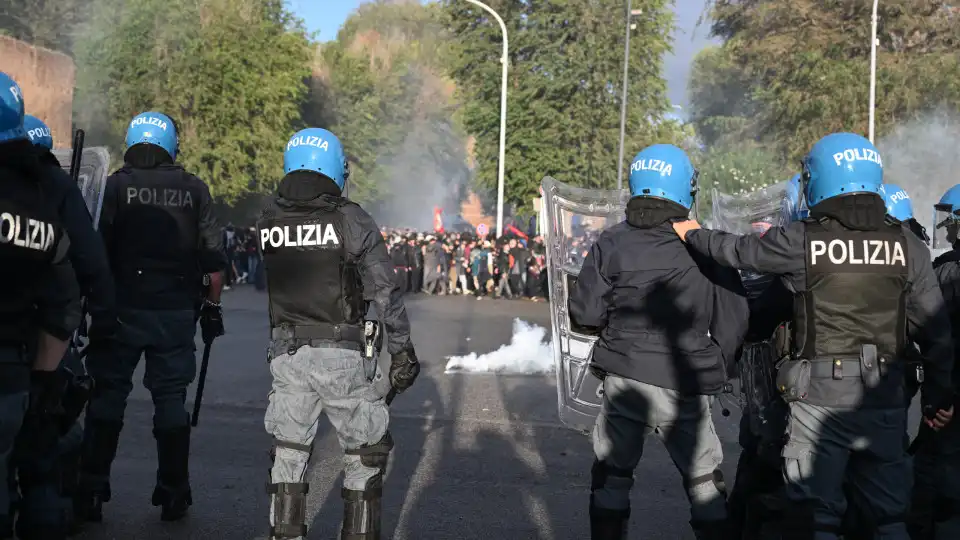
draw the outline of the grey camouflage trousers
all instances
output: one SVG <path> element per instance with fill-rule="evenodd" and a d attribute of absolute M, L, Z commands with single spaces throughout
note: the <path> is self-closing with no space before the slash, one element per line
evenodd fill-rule
<path fill-rule="evenodd" d="M 276 356 L 270 364 L 273 383 L 265 416 L 265 429 L 277 440 L 311 447 L 315 438 L 321 413 L 325 411 L 336 432 L 343 451 L 359 449 L 363 445 L 375 444 L 383 438 L 388 429 L 389 413 L 383 397 L 365 372 L 364 359 L 360 352 L 348 349 L 302 346 L 293 355 L 285 354 Z M 284 447 L 276 447 L 271 476 L 271 483 L 305 483 L 310 452 Z M 361 492 L 370 480 L 380 473 L 378 469 L 364 466 L 359 455 L 343 455 L 344 473 L 343 488 Z M 275 525 L 271 509 L 270 524 Z"/>
<path fill-rule="evenodd" d="M 597 462 L 611 468 L 631 472 L 635 470 L 642 456 L 646 436 L 655 433 L 664 444 L 685 484 L 693 522 L 716 522 L 726 519 L 726 501 L 721 482 L 696 480 L 710 478 L 717 473 L 722 462 L 722 447 L 716 432 L 711 413 L 712 396 L 683 397 L 676 391 L 609 374 L 604 380 L 602 408 L 593 432 L 593 448 Z M 600 509 L 621 510 L 629 508 L 629 498 L 634 479 L 607 475 L 601 482 L 595 477 L 593 494 L 595 503 Z"/>

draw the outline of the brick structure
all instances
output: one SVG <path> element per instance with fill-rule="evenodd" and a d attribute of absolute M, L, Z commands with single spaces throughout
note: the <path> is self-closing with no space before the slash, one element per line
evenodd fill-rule
<path fill-rule="evenodd" d="M 3 60 L 2 70 L 12 76 L 19 84 L 23 92 L 27 113 L 36 116 L 49 126 L 56 148 L 70 148 L 72 144 L 72 111 L 76 69 L 73 60 L 67 55 L 31 45 L 5 36 L 0 36 L 0 56 Z"/>

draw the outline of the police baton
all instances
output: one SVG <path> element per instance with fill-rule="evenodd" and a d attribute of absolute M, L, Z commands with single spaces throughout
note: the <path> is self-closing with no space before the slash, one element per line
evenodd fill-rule
<path fill-rule="evenodd" d="M 211 348 L 213 340 L 207 342 L 205 340 L 201 367 L 194 402 L 191 424 L 195 428 L 198 424 L 199 414 L 202 403 L 203 394 L 210 356 Z"/>
<path fill-rule="evenodd" d="M 385 397 L 385 403 L 389 406 L 398 394 L 397 390 L 394 388 L 392 386 L 390 390 Z"/>
<path fill-rule="evenodd" d="M 70 175 L 75 183 L 79 182 L 79 176 L 83 150 L 85 137 L 85 133 L 82 129 L 78 129 L 74 136 L 70 167 Z"/>

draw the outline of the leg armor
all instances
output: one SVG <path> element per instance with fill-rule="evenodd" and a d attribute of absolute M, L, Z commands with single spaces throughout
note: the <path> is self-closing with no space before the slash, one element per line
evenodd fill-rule
<path fill-rule="evenodd" d="M 381 505 L 383 480 L 393 443 L 391 435 L 388 431 L 379 442 L 344 452 L 348 456 L 358 456 L 363 467 L 375 469 L 373 477 L 369 478 L 362 490 L 342 489 L 342 496 L 344 503 L 344 516 L 341 533 L 341 540 L 381 540 Z"/>
<path fill-rule="evenodd" d="M 609 466 L 601 461 L 595 461 L 591 471 L 592 481 L 589 513 L 590 513 L 591 540 L 626 540 L 627 536 L 630 513 L 629 493 L 634 483 L 633 471 Z"/>
<path fill-rule="evenodd" d="M 291 483 L 281 483 L 268 483 L 267 490 L 271 497 L 271 521 L 270 540 L 278 540 L 300 538 L 306 537 L 307 533 L 306 518 L 306 497 L 309 490 L 309 484 L 305 482 Z M 274 444 L 270 452 L 271 464 L 276 460 L 276 448 L 287 448 L 308 453 L 307 463 L 312 452 L 312 446 L 274 439 Z"/>
<path fill-rule="evenodd" d="M 725 540 L 728 536 L 728 521 L 725 519 L 717 520 L 691 520 L 691 526 L 698 540 Z M 717 468 L 713 473 L 694 478 L 685 482 L 685 487 L 688 492 L 698 486 L 703 484 L 712 483 L 722 496 L 726 499 L 726 487 L 722 472 Z"/>

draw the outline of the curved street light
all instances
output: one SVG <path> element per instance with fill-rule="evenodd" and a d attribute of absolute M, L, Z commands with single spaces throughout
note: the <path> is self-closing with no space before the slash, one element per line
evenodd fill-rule
<path fill-rule="evenodd" d="M 508 37 L 507 28 L 502 18 L 489 6 L 477 0 L 465 0 L 483 9 L 495 18 L 501 27 L 503 37 L 502 58 L 501 56 L 502 70 L 501 112 L 499 151 L 498 180 L 497 215 L 497 238 L 501 237 L 503 232 L 504 188 L 506 122 L 507 104 L 508 50 Z"/>

